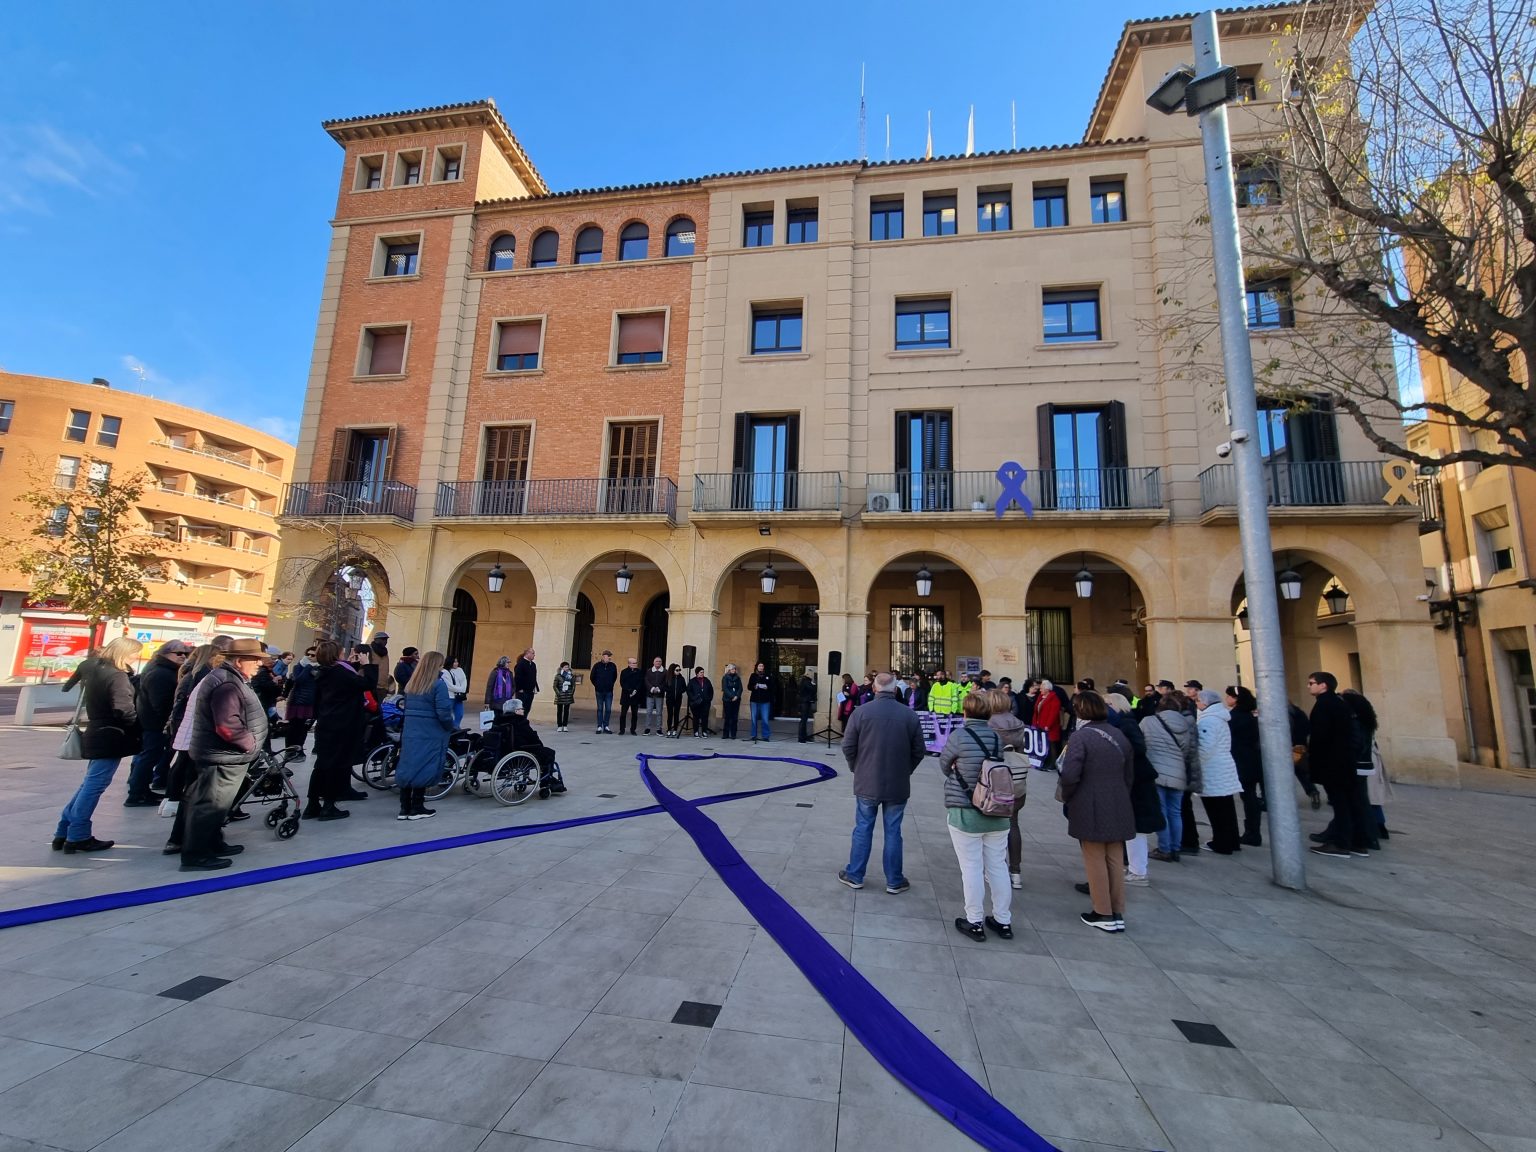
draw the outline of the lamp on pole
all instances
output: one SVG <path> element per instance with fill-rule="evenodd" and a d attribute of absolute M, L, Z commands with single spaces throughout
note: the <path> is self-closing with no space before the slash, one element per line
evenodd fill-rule
<path fill-rule="evenodd" d="M 1245 291 L 1226 105 L 1236 98 L 1236 71 L 1221 64 L 1216 12 L 1210 10 L 1195 17 L 1192 26 L 1195 67 L 1181 66 L 1163 78 L 1146 103 L 1170 116 L 1182 105 L 1187 114 L 1200 118 L 1211 226 L 1227 402 L 1232 428 L 1232 458 L 1236 469 L 1237 513 L 1243 558 L 1266 796 L 1281 798 L 1293 795 L 1291 748 L 1282 641 L 1268 517 L 1268 502 L 1257 430 L 1257 405 L 1244 295 Z M 1306 886 L 1298 815 L 1294 803 L 1271 803 L 1269 809 L 1272 876 L 1276 884 L 1299 891 Z"/>

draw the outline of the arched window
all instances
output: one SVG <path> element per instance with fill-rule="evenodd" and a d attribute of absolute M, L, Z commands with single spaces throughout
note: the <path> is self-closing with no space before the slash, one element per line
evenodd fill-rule
<path fill-rule="evenodd" d="M 531 251 L 530 267 L 535 268 L 553 267 L 557 261 L 559 237 L 555 230 L 545 230 L 538 233 L 533 239 Z"/>
<path fill-rule="evenodd" d="M 515 265 L 515 252 L 516 244 L 515 237 L 510 233 L 502 233 L 493 238 L 490 246 L 487 271 L 501 271 L 512 270 Z"/>
<path fill-rule="evenodd" d="M 577 235 L 574 248 L 574 263 L 579 264 L 601 263 L 602 257 L 603 233 L 601 227 L 589 226 L 580 231 Z"/>
<path fill-rule="evenodd" d="M 648 258 L 648 245 L 649 231 L 647 225 L 642 222 L 634 221 L 625 226 L 621 233 L 619 257 L 621 261 L 642 260 Z"/>
<path fill-rule="evenodd" d="M 668 224 L 666 232 L 666 246 L 665 253 L 667 257 L 691 256 L 695 253 L 696 233 L 694 221 L 687 217 L 678 217 Z"/>

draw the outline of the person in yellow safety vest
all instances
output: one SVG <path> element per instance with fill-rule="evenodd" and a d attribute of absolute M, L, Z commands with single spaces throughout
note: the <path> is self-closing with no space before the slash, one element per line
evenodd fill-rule
<path fill-rule="evenodd" d="M 940 669 L 929 691 L 928 700 L 929 711 L 939 714 L 960 714 L 965 691 L 962 685 L 949 679 L 947 671 Z"/>

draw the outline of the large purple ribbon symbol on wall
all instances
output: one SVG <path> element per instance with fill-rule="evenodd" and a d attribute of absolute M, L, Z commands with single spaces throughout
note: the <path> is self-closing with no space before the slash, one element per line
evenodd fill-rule
<path fill-rule="evenodd" d="M 1033 506 L 1024 489 L 1024 485 L 1027 472 L 1020 464 L 1011 461 L 1005 463 L 997 470 L 996 477 L 1003 489 L 995 504 L 995 518 L 1002 518 L 1007 510 L 1016 503 L 1021 507 L 1027 517 L 1032 518 Z"/>

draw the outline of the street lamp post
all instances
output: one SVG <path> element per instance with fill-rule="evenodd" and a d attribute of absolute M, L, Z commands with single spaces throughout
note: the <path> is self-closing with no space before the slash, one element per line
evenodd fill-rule
<path fill-rule="evenodd" d="M 1246 318 L 1245 291 L 1226 105 L 1235 97 L 1235 72 L 1222 68 L 1216 14 L 1210 10 L 1195 17 L 1191 30 L 1196 54 L 1195 69 L 1181 68 L 1164 79 L 1147 103 L 1156 110 L 1172 115 L 1182 103 L 1189 114 L 1200 117 L 1210 216 L 1233 463 L 1236 469 L 1237 513 L 1244 564 L 1251 651 L 1258 704 L 1262 762 L 1268 806 L 1273 881 L 1282 887 L 1300 890 L 1306 886 L 1299 822 L 1295 805 L 1280 800 L 1293 794 L 1289 708 L 1268 514 L 1268 501 L 1257 430 L 1257 403 Z"/>

